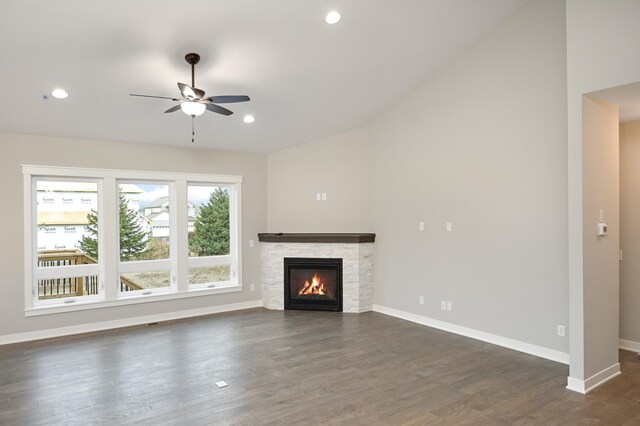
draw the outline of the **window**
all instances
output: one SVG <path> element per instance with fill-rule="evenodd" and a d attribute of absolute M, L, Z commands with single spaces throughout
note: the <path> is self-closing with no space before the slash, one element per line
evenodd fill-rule
<path fill-rule="evenodd" d="M 240 275 L 240 195 L 241 177 L 90 169 L 61 168 L 41 166 L 23 166 L 25 181 L 25 290 L 27 315 L 89 308 L 96 306 L 125 304 L 242 290 Z"/>
<path fill-rule="evenodd" d="M 231 230 L 235 227 L 230 224 L 232 215 L 231 208 L 234 204 L 231 199 L 233 192 L 228 185 L 221 185 L 215 186 L 204 183 L 189 183 L 187 188 L 187 208 L 189 244 L 189 288 L 214 288 L 222 283 L 229 283 L 235 270 L 232 253 L 232 245 Z"/>
<path fill-rule="evenodd" d="M 140 292 L 147 294 L 173 290 L 175 282 L 175 275 L 171 273 L 170 249 L 171 233 L 171 212 L 170 205 L 172 201 L 170 194 L 170 184 L 162 182 L 118 181 L 119 251 L 120 293 L 135 294 L 130 292 Z"/>
<path fill-rule="evenodd" d="M 35 241 L 28 257 L 33 265 L 33 298 L 39 303 L 45 305 L 68 303 L 76 298 L 93 299 L 99 298 L 102 292 L 99 283 L 100 265 L 98 258 L 100 243 L 97 238 L 92 239 L 91 228 L 97 226 L 99 189 L 99 181 L 91 179 L 64 179 L 34 178 L 30 185 L 34 200 L 35 214 L 32 227 Z"/>

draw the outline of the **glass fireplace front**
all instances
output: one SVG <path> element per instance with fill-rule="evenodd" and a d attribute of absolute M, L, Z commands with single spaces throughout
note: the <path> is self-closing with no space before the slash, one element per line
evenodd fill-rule
<path fill-rule="evenodd" d="M 342 259 L 338 258 L 284 258 L 284 287 L 285 309 L 300 309 L 342 311 Z"/>

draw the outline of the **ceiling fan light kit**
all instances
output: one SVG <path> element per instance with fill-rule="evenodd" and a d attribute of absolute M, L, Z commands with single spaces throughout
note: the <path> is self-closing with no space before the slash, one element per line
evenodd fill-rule
<path fill-rule="evenodd" d="M 229 95 L 205 97 L 205 91 L 195 87 L 195 65 L 200 61 L 200 56 L 196 53 L 189 53 L 185 56 L 185 60 L 191 67 L 191 85 L 178 82 L 177 84 L 181 94 L 181 98 L 175 98 L 160 96 L 150 95 L 130 94 L 130 96 L 166 99 L 180 103 L 168 109 L 164 113 L 172 113 L 178 110 L 182 110 L 186 114 L 194 118 L 203 114 L 206 110 L 227 116 L 232 115 L 233 111 L 216 104 L 223 103 L 233 103 L 250 101 L 249 96 L 243 95 Z"/>
<path fill-rule="evenodd" d="M 199 102 L 187 101 L 181 103 L 180 106 L 184 113 L 190 116 L 199 116 L 204 113 L 206 109 L 206 105 Z"/>

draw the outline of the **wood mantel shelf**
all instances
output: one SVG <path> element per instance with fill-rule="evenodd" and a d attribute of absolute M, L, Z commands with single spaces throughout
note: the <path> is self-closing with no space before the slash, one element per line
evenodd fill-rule
<path fill-rule="evenodd" d="M 260 242 L 293 243 L 350 243 L 354 244 L 367 243 L 371 243 L 375 241 L 375 233 L 259 233 L 258 236 Z"/>

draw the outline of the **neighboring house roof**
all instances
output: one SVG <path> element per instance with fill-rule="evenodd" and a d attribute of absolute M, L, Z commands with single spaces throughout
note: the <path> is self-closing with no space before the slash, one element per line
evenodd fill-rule
<path fill-rule="evenodd" d="M 165 220 L 165 221 L 169 219 L 169 215 L 167 211 L 162 211 L 160 212 L 152 213 L 146 216 L 146 217 L 150 222 L 154 222 L 160 220 Z"/>
<path fill-rule="evenodd" d="M 141 208 L 141 212 L 145 212 L 149 210 L 156 209 L 162 209 L 161 211 L 157 211 L 144 215 L 149 221 L 168 220 L 168 212 L 169 198 L 168 196 L 164 196 L 152 201 L 151 203 Z M 188 203 L 188 207 L 192 207 L 194 211 L 194 214 L 188 214 L 188 218 L 191 222 L 196 219 L 200 211 L 200 206 L 196 206 L 189 202 Z M 160 220 L 157 216 L 167 213 L 167 217 L 162 217 Z"/>
<path fill-rule="evenodd" d="M 68 211 L 38 211 L 37 216 L 37 223 L 40 225 L 84 225 L 88 224 L 87 212 L 79 211 L 70 212 Z"/>
<path fill-rule="evenodd" d="M 84 182 L 62 181 L 47 181 L 41 180 L 37 182 L 37 191 L 58 192 L 97 192 L 97 184 L 94 182 Z"/>
<path fill-rule="evenodd" d="M 120 192 L 124 193 L 133 194 L 137 194 L 144 193 L 144 191 L 136 185 L 132 184 L 128 184 L 124 183 L 126 184 L 119 184 Z"/>
<path fill-rule="evenodd" d="M 144 209 L 154 208 L 161 207 L 167 207 L 169 203 L 169 198 L 168 196 L 164 196 L 154 200 L 148 204 L 144 206 Z"/>
<path fill-rule="evenodd" d="M 84 182 L 62 181 L 46 181 L 42 180 L 37 182 L 37 191 L 56 192 L 97 192 L 97 186 L 95 182 Z M 123 193 L 132 194 L 145 192 L 140 188 L 133 184 L 120 184 L 120 191 Z"/>

